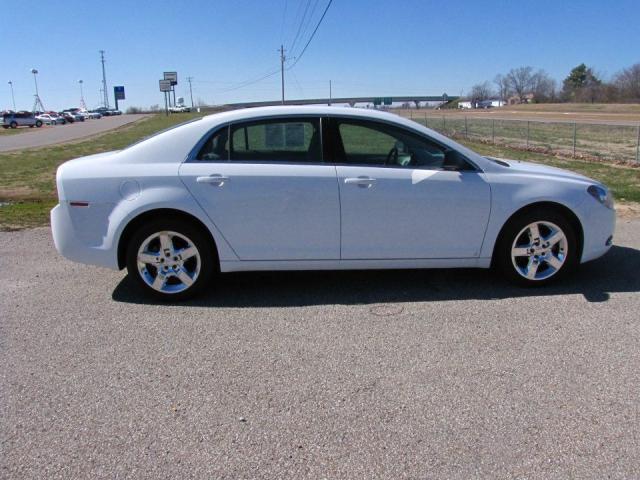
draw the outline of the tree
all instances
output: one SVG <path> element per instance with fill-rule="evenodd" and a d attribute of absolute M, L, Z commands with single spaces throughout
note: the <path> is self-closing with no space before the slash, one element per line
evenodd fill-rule
<path fill-rule="evenodd" d="M 486 81 L 480 84 L 477 84 L 471 87 L 470 95 L 469 96 L 472 103 L 473 104 L 489 99 L 493 94 L 490 83 Z"/>
<path fill-rule="evenodd" d="M 573 68 L 563 82 L 563 98 L 569 101 L 583 102 L 588 101 L 592 103 L 602 96 L 602 82 L 594 72 L 592 68 L 588 67 L 583 63 Z"/>
<path fill-rule="evenodd" d="M 533 93 L 535 102 L 550 102 L 556 100 L 556 81 L 552 78 L 543 70 L 540 70 L 535 73 L 532 79 L 531 93 Z"/>
<path fill-rule="evenodd" d="M 512 69 L 506 74 L 505 78 L 507 86 L 518 98 L 521 103 L 525 101 L 525 96 L 532 91 L 534 85 L 535 75 L 533 68 L 530 66 L 525 66 L 513 69 Z"/>
<path fill-rule="evenodd" d="M 509 92 L 507 81 L 505 76 L 499 73 L 494 79 L 494 84 L 498 87 L 498 92 L 499 100 L 506 102 Z"/>
<path fill-rule="evenodd" d="M 619 72 L 614 77 L 613 82 L 618 92 L 619 98 L 624 101 L 640 101 L 640 63 L 637 63 Z"/>

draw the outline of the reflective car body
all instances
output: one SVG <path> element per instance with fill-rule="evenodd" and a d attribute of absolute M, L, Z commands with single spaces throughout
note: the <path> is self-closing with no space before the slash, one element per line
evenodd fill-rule
<path fill-rule="evenodd" d="M 581 263 L 601 256 L 610 248 L 615 222 L 615 210 L 586 191 L 592 186 L 607 192 L 601 183 L 571 172 L 532 163 L 485 158 L 446 137 L 409 120 L 385 112 L 337 107 L 264 107 L 215 114 L 178 126 L 120 151 L 99 154 L 66 162 L 57 171 L 58 204 L 51 212 L 53 236 L 57 249 L 70 260 L 117 269 L 123 268 L 128 225 L 149 212 L 180 212 L 202 225 L 212 235 L 221 272 L 259 270 L 490 267 L 498 235 L 510 218 L 533 204 L 560 209 L 575 222 Z M 463 166 L 437 164 L 409 165 L 397 143 L 389 153 L 394 163 L 359 163 L 357 150 L 349 163 L 338 157 L 332 137 L 344 124 L 357 133 L 359 128 L 385 129 L 454 153 Z M 291 141 L 293 152 L 306 134 L 298 126 L 305 121 L 322 134 L 307 141 L 318 143 L 303 156 L 281 159 L 275 154 L 250 149 L 247 130 L 259 126 L 261 146 Z M 202 153 L 217 135 L 229 135 L 231 145 L 247 142 L 246 148 L 231 161 L 227 151 Z M 285 128 L 267 126 L 272 122 L 285 123 Z M 426 151 L 425 158 L 441 158 Z"/>

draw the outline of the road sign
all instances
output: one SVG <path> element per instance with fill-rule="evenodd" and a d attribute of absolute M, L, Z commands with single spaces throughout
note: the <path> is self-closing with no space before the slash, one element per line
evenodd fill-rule
<path fill-rule="evenodd" d="M 172 87 L 171 80 L 166 79 L 164 80 L 159 80 L 159 85 L 161 93 L 162 92 L 167 92 L 171 91 Z"/>
<path fill-rule="evenodd" d="M 177 85 L 178 83 L 178 79 L 177 72 L 164 72 L 164 80 L 169 80 L 171 81 L 171 85 Z"/>
<path fill-rule="evenodd" d="M 114 86 L 114 96 L 116 100 L 125 100 L 125 91 L 124 86 Z"/>
<path fill-rule="evenodd" d="M 382 98 L 377 97 L 379 98 L 374 98 L 373 102 L 375 107 L 376 106 L 383 104 L 382 103 Z"/>
<path fill-rule="evenodd" d="M 385 97 L 383 100 L 384 105 L 388 106 L 391 105 L 392 105 L 392 98 L 390 97 Z"/>

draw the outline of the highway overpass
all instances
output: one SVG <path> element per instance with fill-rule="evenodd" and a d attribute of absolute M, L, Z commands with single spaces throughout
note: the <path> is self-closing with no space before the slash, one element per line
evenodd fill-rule
<path fill-rule="evenodd" d="M 375 97 L 351 97 L 329 98 L 298 99 L 292 100 L 285 100 L 284 105 L 318 105 L 347 104 L 354 106 L 361 104 L 365 104 L 373 105 L 378 103 L 381 105 L 387 105 L 401 103 L 414 103 L 417 107 L 428 102 L 438 102 L 441 104 L 457 100 L 458 97 L 453 97 L 445 95 L 435 96 L 397 96 Z M 272 101 L 245 102 L 228 104 L 226 106 L 233 108 L 241 108 L 265 106 L 279 105 L 283 104 L 281 100 L 276 100 Z"/>

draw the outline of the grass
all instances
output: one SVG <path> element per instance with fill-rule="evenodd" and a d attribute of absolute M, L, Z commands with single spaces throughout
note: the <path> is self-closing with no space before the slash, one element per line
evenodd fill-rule
<path fill-rule="evenodd" d="M 13 129 L 11 128 L 6 128 L 2 127 L 1 129 L 0 127 L 0 136 L 3 135 L 11 135 L 23 133 L 27 131 L 33 130 L 31 129 L 33 128 L 25 127 L 21 127 Z M 41 127 L 42 128 L 45 126 Z M 32 127 L 35 128 L 37 127 Z"/>
<path fill-rule="evenodd" d="M 175 114 L 168 117 L 157 115 L 139 122 L 81 142 L 4 154 L 0 154 L 0 230 L 29 227 L 48 224 L 49 210 L 56 204 L 55 171 L 60 164 L 72 158 L 124 148 L 134 142 L 158 131 L 202 115 L 195 113 L 191 114 Z M 583 174 L 601 181 L 610 187 L 619 201 L 640 202 L 640 169 L 600 162 L 565 159 L 551 155 L 526 151 L 506 145 L 491 145 L 473 138 L 461 141 L 481 154 L 533 161 L 571 170 Z"/>

